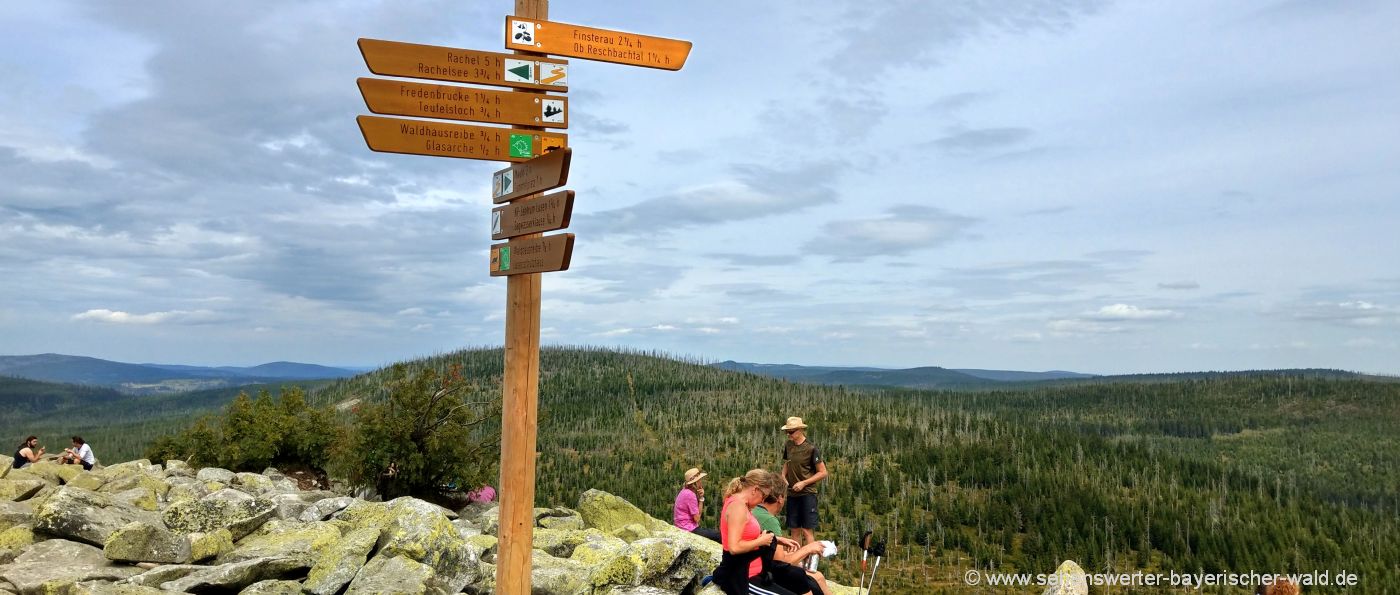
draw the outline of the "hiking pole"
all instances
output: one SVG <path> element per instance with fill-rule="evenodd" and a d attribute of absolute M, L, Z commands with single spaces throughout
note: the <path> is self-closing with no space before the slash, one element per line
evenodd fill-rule
<path fill-rule="evenodd" d="M 873 586 L 878 569 L 883 556 L 886 552 L 886 547 L 884 542 L 874 541 L 871 539 L 867 538 L 867 544 L 866 553 L 875 557 L 875 562 L 872 568 L 870 583 L 866 587 L 866 595 L 869 595 L 870 591 Z"/>
<path fill-rule="evenodd" d="M 857 595 L 860 595 L 860 591 L 865 588 L 865 573 L 867 566 L 867 560 L 869 552 L 870 539 L 872 534 L 872 531 L 866 531 L 862 536 L 859 543 L 862 550 L 861 573 L 861 577 L 858 586 Z"/>

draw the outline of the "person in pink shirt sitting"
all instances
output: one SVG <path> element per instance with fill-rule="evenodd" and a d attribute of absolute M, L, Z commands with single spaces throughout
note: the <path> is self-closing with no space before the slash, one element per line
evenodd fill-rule
<path fill-rule="evenodd" d="M 686 471 L 684 477 L 684 485 L 676 497 L 673 510 L 673 524 L 681 529 L 717 542 L 721 542 L 721 537 L 718 531 L 700 526 L 704 500 L 703 479 L 708 475 L 697 468 L 693 468 Z"/>
<path fill-rule="evenodd" d="M 495 489 L 489 485 L 484 485 L 467 493 L 467 498 L 469 503 L 490 503 L 495 501 L 497 495 Z"/>

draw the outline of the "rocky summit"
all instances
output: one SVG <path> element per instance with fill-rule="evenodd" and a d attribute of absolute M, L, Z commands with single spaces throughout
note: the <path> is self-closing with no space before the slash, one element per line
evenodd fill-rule
<path fill-rule="evenodd" d="M 241 593 L 246 594 L 493 594 L 499 509 L 476 503 L 456 512 L 410 497 L 374 502 L 327 490 L 305 491 L 274 468 L 257 475 L 212 468 L 194 470 L 176 460 L 162 466 L 142 459 L 87 471 L 44 461 L 20 470 L 0 466 L 0 593 L 39 594 Z M 720 594 L 716 587 L 699 585 L 720 561 L 720 546 L 650 517 L 622 498 L 595 489 L 582 494 L 575 508 L 536 508 L 532 576 L 534 594 L 559 595 Z M 856 590 L 833 585 L 836 593 L 852 593 Z"/>

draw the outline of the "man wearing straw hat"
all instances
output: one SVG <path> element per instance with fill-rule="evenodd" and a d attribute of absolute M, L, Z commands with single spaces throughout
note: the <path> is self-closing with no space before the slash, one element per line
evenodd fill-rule
<path fill-rule="evenodd" d="M 827 469 L 818 449 L 805 435 L 806 426 L 801 417 L 788 417 L 786 423 L 781 429 L 788 434 L 788 439 L 784 445 L 782 476 L 789 484 L 786 519 L 790 537 L 802 545 L 815 542 L 814 532 L 818 525 L 816 484 L 828 477 Z"/>
<path fill-rule="evenodd" d="M 683 487 L 676 497 L 673 510 L 673 524 L 681 529 L 717 542 L 722 541 L 718 531 L 700 526 L 700 519 L 702 515 L 704 499 L 703 479 L 708 475 L 697 468 L 691 468 L 685 472 Z"/>

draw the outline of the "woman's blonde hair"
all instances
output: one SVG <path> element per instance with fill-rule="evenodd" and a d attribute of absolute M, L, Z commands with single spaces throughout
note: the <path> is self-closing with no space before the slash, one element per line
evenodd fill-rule
<path fill-rule="evenodd" d="M 757 486 L 767 494 L 777 494 L 786 488 L 784 480 L 776 474 L 764 469 L 755 468 L 749 471 L 744 475 L 730 480 L 724 490 L 723 495 L 726 499 L 746 489 Z"/>

